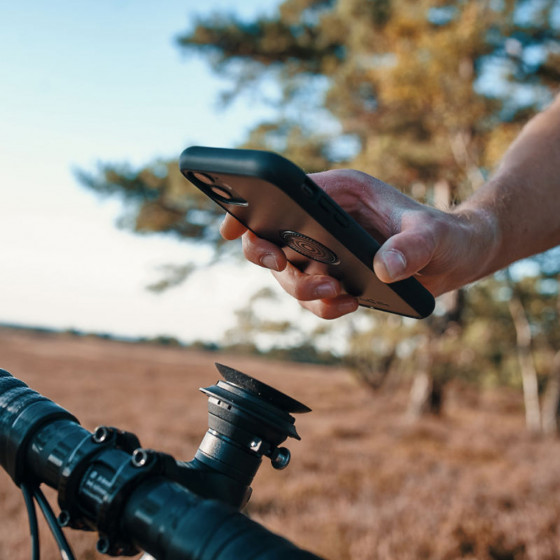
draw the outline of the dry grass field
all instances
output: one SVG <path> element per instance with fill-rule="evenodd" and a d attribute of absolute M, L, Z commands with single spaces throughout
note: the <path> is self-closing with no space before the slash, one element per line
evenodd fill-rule
<path fill-rule="evenodd" d="M 314 412 L 299 417 L 295 423 L 303 440 L 287 442 L 294 458 L 286 471 L 274 471 L 266 460 L 254 481 L 250 515 L 261 523 L 329 560 L 498 559 L 560 560 L 560 442 L 530 438 L 524 431 L 520 395 L 502 391 L 481 394 L 467 387 L 450 387 L 443 419 L 427 418 L 412 425 L 403 418 L 407 389 L 374 393 L 362 389 L 344 369 L 271 362 L 266 360 L 68 336 L 0 330 L 0 366 L 77 415 L 87 430 L 104 423 L 135 432 L 144 446 L 160 449 L 190 461 L 206 429 L 206 399 L 197 388 L 215 383 L 219 377 L 212 362 L 223 362 L 274 386 L 310 406 Z M 30 557 L 27 522 L 20 494 L 4 471 L 0 473 L 0 560 L 22 560 Z M 70 532 L 69 537 L 80 560 L 103 558 L 94 551 L 95 535 Z M 58 558 L 46 529 L 41 525 L 45 560 Z"/>

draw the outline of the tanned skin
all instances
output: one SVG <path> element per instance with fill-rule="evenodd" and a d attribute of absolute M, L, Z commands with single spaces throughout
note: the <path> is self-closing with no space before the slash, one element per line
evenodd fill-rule
<path fill-rule="evenodd" d="M 560 244 L 560 95 L 550 107 L 530 120 L 508 150 L 495 174 L 465 202 L 447 211 L 443 211 L 420 204 L 376 178 L 356 170 L 334 170 L 311 175 L 312 179 L 370 232 L 380 232 L 387 240 L 375 256 L 373 269 L 382 282 L 391 282 L 414 276 L 435 296 L 458 288 L 490 274 L 522 258 L 539 253 Z M 222 237 L 229 240 L 242 237 L 244 254 L 249 261 L 272 270 L 275 277 L 286 292 L 296 298 L 303 306 L 322 318 L 333 319 L 354 311 L 359 307 L 356 299 L 344 293 L 339 282 L 332 277 L 304 274 L 288 263 L 284 254 L 278 247 L 257 237 L 228 214 L 221 228 Z"/>

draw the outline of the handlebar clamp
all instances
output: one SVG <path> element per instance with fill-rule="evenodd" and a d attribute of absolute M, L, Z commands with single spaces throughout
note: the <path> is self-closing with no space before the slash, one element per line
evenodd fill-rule
<path fill-rule="evenodd" d="M 114 556 L 130 556 L 139 552 L 133 544 L 123 538 L 119 521 L 123 505 L 134 488 L 149 476 L 160 471 L 157 459 L 157 453 L 142 449 L 139 440 L 134 434 L 109 427 L 100 426 L 90 435 L 86 436 L 69 457 L 62 469 L 59 488 L 59 503 L 61 510 L 58 520 L 60 525 L 83 530 L 97 530 L 99 534 L 97 548 L 99 552 Z"/>

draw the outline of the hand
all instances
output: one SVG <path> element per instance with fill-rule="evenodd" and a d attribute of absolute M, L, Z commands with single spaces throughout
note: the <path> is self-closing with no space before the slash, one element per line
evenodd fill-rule
<path fill-rule="evenodd" d="M 309 176 L 374 237 L 385 241 L 375 256 L 372 266 L 380 281 L 389 283 L 416 275 L 418 280 L 435 296 L 465 284 L 481 275 L 477 273 L 498 243 L 496 231 L 488 214 L 472 209 L 467 211 L 443 212 L 419 203 L 379 180 L 364 173 L 352 170 L 333 170 Z M 321 275 L 309 275 L 301 272 L 289 263 L 279 247 L 254 235 L 228 214 L 221 228 L 222 237 L 229 240 L 242 236 L 244 254 L 249 261 L 272 270 L 274 275 L 285 291 L 318 316 L 327 319 L 337 318 L 358 309 L 357 299 L 345 293 L 337 279 Z"/>

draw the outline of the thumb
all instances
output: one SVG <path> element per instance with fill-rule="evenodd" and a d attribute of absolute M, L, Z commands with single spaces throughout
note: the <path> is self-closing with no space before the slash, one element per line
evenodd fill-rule
<path fill-rule="evenodd" d="M 408 278 L 425 268 L 430 262 L 435 252 L 436 246 L 434 238 L 428 230 L 419 230 L 413 231 L 404 231 L 391 237 L 384 243 L 375 256 L 373 264 L 374 272 L 382 282 L 389 283 Z"/>

